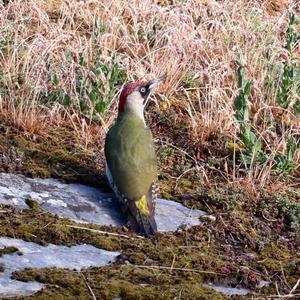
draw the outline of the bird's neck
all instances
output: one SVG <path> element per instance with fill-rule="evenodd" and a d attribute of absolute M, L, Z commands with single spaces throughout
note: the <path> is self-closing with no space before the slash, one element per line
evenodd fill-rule
<path fill-rule="evenodd" d="M 144 127 L 147 127 L 146 124 L 144 116 L 144 109 L 140 107 L 136 107 L 132 106 L 134 107 L 126 107 L 124 111 L 125 112 L 119 112 L 118 117 L 119 120 L 124 119 L 130 118 L 131 119 L 139 119 L 144 125 Z"/>

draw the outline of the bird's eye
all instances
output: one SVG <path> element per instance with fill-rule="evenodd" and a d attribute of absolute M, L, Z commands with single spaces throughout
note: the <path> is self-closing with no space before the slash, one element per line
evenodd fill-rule
<path fill-rule="evenodd" d="M 146 92 L 146 88 L 144 87 L 143 86 L 140 90 L 141 93 L 145 93 Z"/>

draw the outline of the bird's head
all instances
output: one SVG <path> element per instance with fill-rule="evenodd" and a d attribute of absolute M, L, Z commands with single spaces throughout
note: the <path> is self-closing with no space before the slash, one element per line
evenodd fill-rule
<path fill-rule="evenodd" d="M 134 82 L 126 84 L 123 89 L 120 96 L 119 105 L 118 109 L 119 113 L 130 111 L 134 113 L 143 118 L 144 109 L 147 103 L 148 103 L 149 97 L 154 88 L 158 86 L 164 79 L 165 81 L 166 76 L 161 76 L 161 77 L 151 80 L 147 82 Z"/>

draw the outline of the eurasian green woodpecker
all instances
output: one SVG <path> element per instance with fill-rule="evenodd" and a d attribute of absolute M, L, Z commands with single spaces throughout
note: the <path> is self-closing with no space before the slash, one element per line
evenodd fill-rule
<path fill-rule="evenodd" d="M 127 215 L 129 222 L 135 231 L 146 236 L 153 235 L 157 232 L 157 226 L 154 218 L 155 210 L 155 200 L 157 196 L 156 179 L 157 181 L 157 168 L 155 151 L 151 132 L 146 125 L 144 117 L 144 109 L 148 102 L 150 94 L 157 85 L 167 77 L 163 76 L 148 82 L 139 82 L 127 83 L 121 93 L 118 108 L 118 116 L 116 122 L 109 130 L 106 137 L 105 146 L 106 168 L 106 175 L 110 185 L 121 204 L 122 212 Z"/>

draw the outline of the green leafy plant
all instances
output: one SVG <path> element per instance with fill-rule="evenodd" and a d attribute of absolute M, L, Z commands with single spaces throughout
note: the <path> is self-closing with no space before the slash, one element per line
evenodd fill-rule
<path fill-rule="evenodd" d="M 281 107 L 285 109 L 287 109 L 290 105 L 292 101 L 292 96 L 291 94 L 294 83 L 295 71 L 295 64 L 293 63 L 291 64 L 284 64 L 283 71 L 282 80 L 280 86 L 279 92 L 277 96 L 277 104 Z"/>
<path fill-rule="evenodd" d="M 299 35 L 295 30 L 294 27 L 296 25 L 297 21 L 293 12 L 289 12 L 288 15 L 288 27 L 286 33 L 286 37 L 287 41 L 285 47 L 289 52 L 291 52 Z"/>
<path fill-rule="evenodd" d="M 15 43 L 11 32 L 9 30 L 6 32 L 0 32 L 0 59 L 3 59 L 7 54 L 13 50 L 14 44 Z M 7 87 L 5 84 L 3 71 L 4 70 L 0 69 L 0 96 L 7 96 L 8 92 Z"/>
<path fill-rule="evenodd" d="M 298 65 L 294 57 L 292 52 L 294 48 L 299 37 L 299 34 L 295 28 L 298 22 L 299 21 L 295 18 L 295 14 L 289 11 L 288 18 L 288 27 L 286 33 L 286 43 L 285 47 L 288 51 L 288 55 L 287 59 L 283 63 L 283 71 L 279 88 L 277 95 L 277 105 L 287 110 L 293 103 L 293 108 L 292 108 L 295 113 L 300 113 L 300 100 L 293 100 L 300 95 L 299 86 L 299 78 L 300 70 Z"/>
<path fill-rule="evenodd" d="M 59 77 L 55 71 L 53 71 L 52 65 L 50 60 L 46 58 L 46 68 L 48 72 L 48 80 L 51 84 L 53 86 L 45 93 L 41 93 L 40 99 L 43 104 L 49 104 L 53 103 L 58 102 L 66 106 L 72 105 L 71 104 L 71 100 L 69 95 L 65 91 L 63 88 L 59 87 L 60 82 Z"/>
<path fill-rule="evenodd" d="M 291 136 L 288 140 L 286 150 L 284 154 L 283 155 L 277 154 L 275 157 L 275 162 L 274 169 L 279 172 L 282 173 L 288 173 L 292 171 L 295 167 L 295 163 L 294 159 L 296 152 L 297 148 L 297 144 L 296 140 L 292 137 Z"/>
<path fill-rule="evenodd" d="M 234 103 L 235 115 L 234 115 L 240 130 L 239 137 L 243 143 L 245 147 L 245 153 L 243 156 L 244 161 L 246 164 L 250 163 L 255 159 L 259 158 L 261 160 L 265 158 L 262 152 L 262 143 L 260 139 L 256 135 L 253 129 L 249 116 L 249 110 L 248 99 L 252 86 L 252 82 L 246 80 L 244 67 L 240 65 L 237 72 L 238 78 L 238 83 L 240 90 L 239 95 L 235 98 Z"/>
<path fill-rule="evenodd" d="M 117 62 L 115 53 L 111 51 L 110 54 L 110 61 L 106 61 L 102 59 L 102 49 L 100 49 L 96 55 L 95 61 L 93 62 L 92 66 L 87 74 L 83 72 L 79 71 L 76 78 L 76 90 L 78 94 L 81 108 L 84 113 L 89 109 L 89 107 L 85 100 L 87 96 L 94 110 L 93 117 L 100 113 L 103 113 L 117 91 L 122 84 L 125 78 L 125 74 Z M 85 60 L 82 54 L 80 56 L 80 66 L 85 66 Z M 105 78 L 105 82 L 104 82 L 99 78 Z"/>
<path fill-rule="evenodd" d="M 293 195 L 289 194 L 286 196 L 282 196 L 284 195 L 276 194 L 270 201 L 273 207 L 277 209 L 278 214 L 282 214 L 284 216 L 288 223 L 291 228 L 292 229 L 296 230 L 300 230 L 300 204 L 296 202 L 293 198 L 298 195 Z"/>
<path fill-rule="evenodd" d="M 244 148 L 241 153 L 244 164 L 248 165 L 254 162 L 263 163 L 271 157 L 263 150 L 261 139 L 255 134 L 250 118 L 248 99 L 252 85 L 252 82 L 246 80 L 244 67 L 240 65 L 237 72 L 238 78 L 238 84 L 240 88 L 240 92 L 234 101 L 235 118 L 240 130 L 238 135 L 243 143 Z M 294 158 L 297 150 L 297 142 L 294 137 L 290 136 L 288 140 L 286 149 L 284 154 L 276 154 L 274 158 L 274 163 L 273 168 L 277 173 L 286 174 L 294 170 L 295 166 Z"/>
<path fill-rule="evenodd" d="M 0 34 L 0 56 L 7 54 L 13 47 L 14 43 L 14 40 L 11 33 L 7 32 Z"/>
<path fill-rule="evenodd" d="M 95 58 L 92 62 L 88 62 L 83 53 L 79 53 L 79 62 L 76 73 L 76 95 L 79 101 L 74 101 L 73 97 L 66 91 L 59 87 L 60 80 L 58 75 L 52 71 L 50 62 L 48 62 L 46 66 L 48 71 L 48 79 L 52 86 L 57 87 L 50 91 L 47 96 L 47 102 L 53 102 L 58 101 L 66 106 L 73 106 L 79 102 L 81 112 L 87 117 L 97 121 L 100 114 L 104 112 L 118 90 L 125 80 L 125 73 L 116 60 L 116 54 L 111 50 L 109 60 L 104 60 L 102 54 L 102 48 L 96 53 Z M 65 53 L 69 60 L 73 58 L 69 53 Z"/>

